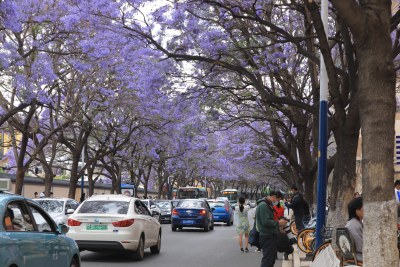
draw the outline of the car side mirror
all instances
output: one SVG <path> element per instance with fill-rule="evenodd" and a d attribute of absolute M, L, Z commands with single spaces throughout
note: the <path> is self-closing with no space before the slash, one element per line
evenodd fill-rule
<path fill-rule="evenodd" d="M 151 215 L 152 217 L 157 216 L 160 214 L 156 211 L 151 211 Z"/>
<path fill-rule="evenodd" d="M 150 208 L 152 209 L 156 208 L 156 205 L 151 205 Z"/>
<path fill-rule="evenodd" d="M 64 234 L 68 233 L 69 229 L 69 227 L 67 225 L 63 224 L 59 224 L 58 227 L 58 233 L 60 234 Z"/>
<path fill-rule="evenodd" d="M 211 211 L 215 211 L 215 208 L 213 207 L 212 206 Z"/>
<path fill-rule="evenodd" d="M 74 213 L 75 210 L 73 209 L 67 209 L 67 211 L 65 213 L 66 215 Z"/>

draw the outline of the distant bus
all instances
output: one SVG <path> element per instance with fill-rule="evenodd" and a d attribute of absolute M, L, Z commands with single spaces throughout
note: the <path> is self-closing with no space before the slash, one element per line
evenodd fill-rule
<path fill-rule="evenodd" d="M 222 190 L 221 193 L 222 195 L 220 196 L 228 198 L 229 202 L 232 204 L 236 204 L 238 201 L 238 190 L 236 189 L 224 189 L 226 190 Z"/>
<path fill-rule="evenodd" d="M 202 187 L 201 188 L 195 187 L 179 187 L 178 190 L 177 195 L 178 199 L 191 199 L 208 198 L 208 195 L 206 189 Z"/>

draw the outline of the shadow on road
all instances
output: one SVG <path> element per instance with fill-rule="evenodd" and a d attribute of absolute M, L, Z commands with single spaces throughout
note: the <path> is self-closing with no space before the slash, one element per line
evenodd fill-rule
<path fill-rule="evenodd" d="M 137 262 L 133 259 L 132 259 L 128 253 L 118 252 L 89 252 L 84 254 L 83 256 L 81 252 L 81 258 L 82 262 L 99 262 L 97 261 L 114 263 L 117 262 L 122 263 Z M 149 257 L 153 257 L 156 255 L 153 255 L 149 252 L 145 252 L 144 256 L 144 260 Z"/>

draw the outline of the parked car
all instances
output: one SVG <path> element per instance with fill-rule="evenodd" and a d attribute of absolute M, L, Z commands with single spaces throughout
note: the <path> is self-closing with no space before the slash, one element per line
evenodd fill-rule
<path fill-rule="evenodd" d="M 226 197 L 217 197 L 216 200 L 224 200 L 228 201 L 230 200 Z"/>
<path fill-rule="evenodd" d="M 81 263 L 79 251 L 78 247 L 75 241 L 64 235 L 69 230 L 66 225 L 57 225 L 45 211 L 36 202 L 17 195 L 7 194 L 0 191 L 0 216 L 1 220 L 0 227 L 0 266 L 16 266 L 21 267 L 40 266 L 79 267 Z M 39 225 L 38 220 L 39 218 L 41 222 Z"/>
<path fill-rule="evenodd" d="M 165 222 L 166 221 L 170 223 L 171 222 L 171 218 L 172 208 L 171 201 L 167 200 L 156 200 L 155 202 L 157 206 L 160 210 L 161 214 L 160 215 L 160 220 L 161 222 Z"/>
<path fill-rule="evenodd" d="M 155 219 L 156 217 L 159 222 L 161 221 L 161 211 L 157 206 L 154 200 L 150 199 L 141 199 L 141 200 L 147 207 L 151 212 L 153 212 Z"/>
<path fill-rule="evenodd" d="M 70 215 L 76 210 L 79 205 L 79 204 L 76 200 L 68 198 L 40 198 L 38 199 L 32 199 L 36 202 L 48 213 L 57 224 L 67 224 L 67 220 Z"/>
<path fill-rule="evenodd" d="M 234 213 L 229 201 L 225 200 L 209 200 L 208 202 L 211 208 L 215 209 L 212 211 L 214 222 L 223 222 L 227 224 L 227 226 L 231 226 L 233 224 L 234 220 Z"/>
<path fill-rule="evenodd" d="M 97 195 L 85 200 L 69 218 L 68 223 L 70 230 L 67 235 L 77 241 L 80 251 L 85 250 L 101 252 L 104 251 L 125 251 L 137 260 L 142 260 L 144 256 L 144 249 L 150 248 L 152 254 L 159 254 L 161 247 L 161 226 L 157 219 L 153 217 L 146 205 L 139 199 L 130 197 L 123 195 Z"/>
<path fill-rule="evenodd" d="M 172 207 L 171 212 L 172 210 L 172 209 L 176 207 L 180 201 L 179 199 L 174 199 L 172 200 L 171 201 L 171 205 Z"/>
<path fill-rule="evenodd" d="M 177 206 L 173 209 L 172 214 L 171 227 L 172 231 L 176 231 L 177 228 L 181 229 L 184 227 L 191 227 L 204 228 L 204 231 L 207 232 L 214 229 L 214 222 L 212 212 L 212 210 L 206 200 L 192 199 L 184 199 L 179 202 Z"/>

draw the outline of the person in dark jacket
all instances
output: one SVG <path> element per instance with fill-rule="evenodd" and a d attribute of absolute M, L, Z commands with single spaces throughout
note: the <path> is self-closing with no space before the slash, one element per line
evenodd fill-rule
<path fill-rule="evenodd" d="M 287 221 L 283 219 L 276 221 L 274 219 L 274 214 L 273 203 L 277 201 L 276 196 L 276 192 L 272 191 L 264 200 L 259 200 L 257 204 L 256 215 L 256 226 L 260 236 L 260 242 L 262 249 L 263 256 L 261 262 L 261 267 L 273 267 L 275 263 L 277 254 L 277 237 L 279 226 L 283 226 L 286 225 Z"/>
<path fill-rule="evenodd" d="M 299 232 L 304 229 L 303 219 L 304 215 L 304 204 L 303 195 L 299 192 L 297 187 L 296 185 L 292 185 L 291 190 L 293 194 L 293 196 L 290 202 L 285 203 L 286 207 L 290 208 L 292 209 L 294 214 L 296 227 L 298 232 Z"/>

